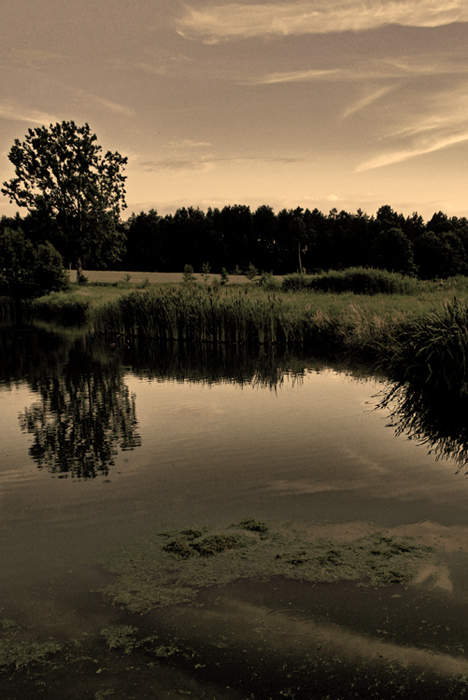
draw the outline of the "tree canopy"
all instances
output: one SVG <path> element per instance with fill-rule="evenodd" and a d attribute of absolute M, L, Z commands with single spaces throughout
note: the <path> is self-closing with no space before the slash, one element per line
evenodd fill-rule
<path fill-rule="evenodd" d="M 83 264 L 92 264 L 104 267 L 110 262 L 115 263 L 122 257 L 124 238 L 117 226 L 121 211 L 126 207 L 123 169 L 128 160 L 117 152 L 108 152 L 103 155 L 95 134 L 91 133 L 89 125 L 77 126 L 74 121 L 64 121 L 53 125 L 29 129 L 24 141 L 15 140 L 8 157 L 15 168 L 15 177 L 3 183 L 2 193 L 19 206 L 27 208 L 34 220 L 36 228 L 47 230 L 47 239 L 51 241 L 68 262 L 75 264 L 79 274 Z"/>

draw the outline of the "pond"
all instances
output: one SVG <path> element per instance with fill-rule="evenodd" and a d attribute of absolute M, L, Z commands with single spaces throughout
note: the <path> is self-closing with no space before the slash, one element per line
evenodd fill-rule
<path fill-rule="evenodd" d="M 217 698 L 456 698 L 467 690 L 468 653 L 465 622 L 468 611 L 468 478 L 455 446 L 453 459 L 437 460 L 437 439 L 413 432 L 411 441 L 389 407 L 380 405 L 391 388 L 384 380 L 322 360 L 280 350 L 173 346 L 165 347 L 100 338 L 80 332 L 54 332 L 44 327 L 0 331 L 0 430 L 2 450 L 0 460 L 0 696 L 5 700 L 16 698 Z"/>

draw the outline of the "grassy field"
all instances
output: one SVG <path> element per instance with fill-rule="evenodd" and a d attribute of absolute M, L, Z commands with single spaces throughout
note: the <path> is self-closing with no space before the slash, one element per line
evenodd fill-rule
<path fill-rule="evenodd" d="M 456 297 L 459 301 L 468 303 L 468 278 L 453 278 L 448 280 L 417 282 L 415 294 L 391 294 L 364 295 L 351 293 L 319 293 L 310 291 L 296 292 L 279 292 L 283 305 L 295 314 L 320 312 L 324 314 L 348 313 L 354 316 L 363 314 L 367 316 L 389 318 L 417 318 L 441 308 Z M 135 291 L 154 291 L 158 289 L 181 284 L 183 277 L 183 273 L 151 273 L 116 271 L 91 271 L 85 273 L 89 283 L 80 287 L 75 281 L 75 272 L 70 272 L 71 286 L 70 294 L 86 299 L 95 308 Z M 244 293 L 247 285 L 249 296 L 262 296 L 271 293 L 260 288 L 243 276 L 230 276 L 228 285 L 223 289 L 223 293 L 238 293 L 240 284 Z M 210 285 L 212 278 L 205 285 L 200 275 L 195 275 L 199 284 L 205 286 Z M 280 282 L 282 277 L 274 277 Z"/>
<path fill-rule="evenodd" d="M 85 271 L 84 273 L 89 283 L 96 284 L 113 284 L 126 283 L 132 285 L 141 285 L 147 281 L 149 285 L 174 284 L 182 282 L 183 276 L 183 272 L 162 273 L 154 272 L 100 271 Z M 248 281 L 247 277 L 240 275 L 229 277 L 233 282 L 244 283 Z M 71 283 L 76 282 L 76 272 L 73 270 L 68 271 Z M 202 274 L 194 274 L 198 281 L 202 281 Z"/>

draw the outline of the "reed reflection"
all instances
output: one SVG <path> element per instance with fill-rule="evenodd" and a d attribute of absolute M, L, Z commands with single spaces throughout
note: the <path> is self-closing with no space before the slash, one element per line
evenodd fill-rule
<path fill-rule="evenodd" d="M 451 391 L 433 389 L 410 382 L 408 383 L 394 383 L 385 393 L 378 407 L 390 410 L 390 426 L 394 428 L 397 435 L 404 435 L 427 447 L 429 454 L 434 454 L 437 459 L 449 459 L 454 461 L 459 471 L 463 469 L 468 473 L 468 424 L 466 418 L 468 414 L 468 396 Z"/>

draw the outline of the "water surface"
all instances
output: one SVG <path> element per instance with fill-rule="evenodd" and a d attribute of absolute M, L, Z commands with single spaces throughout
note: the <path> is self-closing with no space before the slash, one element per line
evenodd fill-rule
<path fill-rule="evenodd" d="M 219 698 L 403 697 L 405 693 L 458 698 L 468 666 L 464 648 L 465 631 L 459 620 L 467 613 L 466 556 L 468 549 L 468 481 L 456 461 L 438 460 L 424 447 L 389 428 L 389 411 L 376 408 L 388 387 L 384 381 L 301 356 L 224 349 L 220 351 L 127 346 L 79 335 L 60 336 L 32 329 L 1 334 L 2 362 L 0 393 L 0 557 L 1 616 L 18 626 L 5 642 L 55 639 L 63 651 L 12 676 L 10 666 L 2 677 L 3 697 L 96 698 L 180 697 L 180 693 Z M 366 588 L 345 579 L 325 582 L 302 581 L 296 565 L 292 577 L 263 573 L 261 580 L 234 575 L 232 582 L 200 589 L 197 607 L 178 604 L 147 611 L 143 617 L 129 608 L 112 606 L 101 590 L 116 579 L 109 561 L 146 551 L 154 534 L 192 529 L 220 532 L 248 517 L 268 525 L 269 532 L 298 531 L 305 541 L 349 542 L 376 532 L 387 538 L 409 538 L 436 551 L 430 562 L 422 561 L 415 583 Z M 102 629 L 121 629 L 120 642 L 108 648 Z"/>

